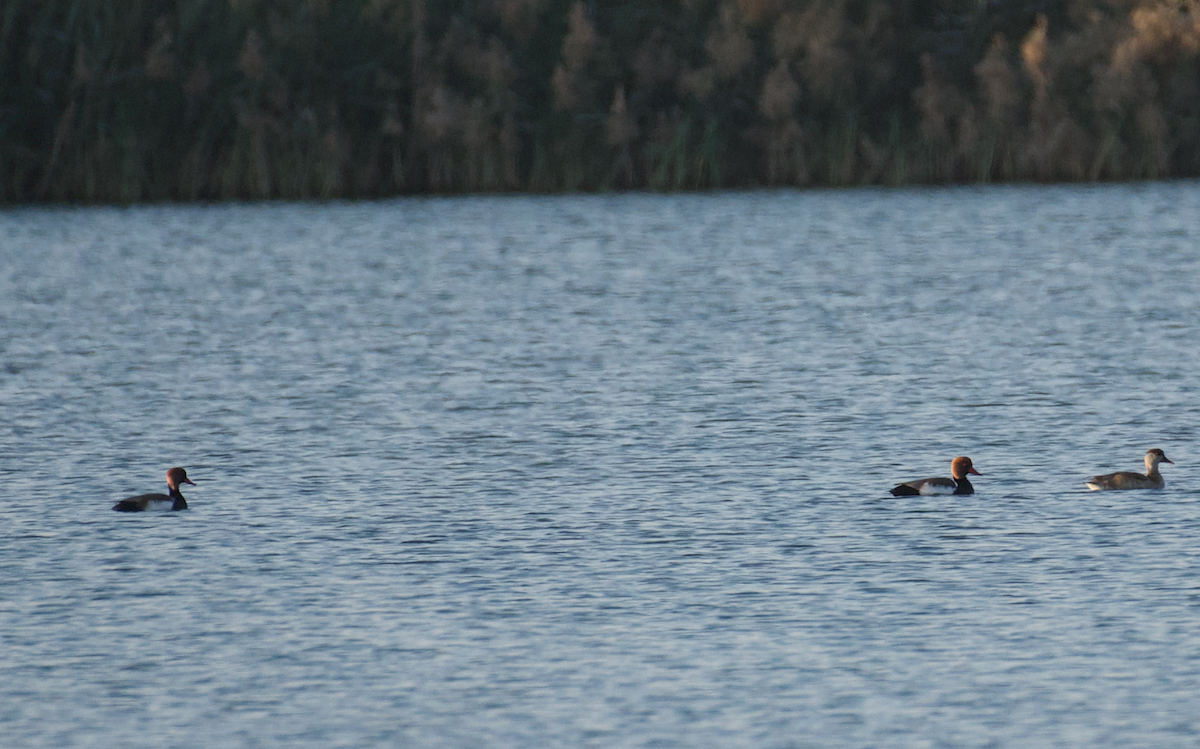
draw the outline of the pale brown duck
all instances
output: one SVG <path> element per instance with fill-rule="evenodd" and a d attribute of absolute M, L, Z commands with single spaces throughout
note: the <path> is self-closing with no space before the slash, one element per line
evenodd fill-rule
<path fill-rule="evenodd" d="M 1148 451 L 1144 458 L 1147 474 L 1132 472 L 1119 472 L 1103 475 L 1095 476 L 1085 481 L 1085 485 L 1093 491 L 1106 490 L 1160 489 L 1166 484 L 1158 468 L 1160 463 L 1174 463 L 1165 456 L 1164 450 L 1155 448 Z"/>

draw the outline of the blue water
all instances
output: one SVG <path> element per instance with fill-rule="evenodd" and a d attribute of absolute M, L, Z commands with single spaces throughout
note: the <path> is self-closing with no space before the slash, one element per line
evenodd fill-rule
<path fill-rule="evenodd" d="M 369 203 L 6 209 L 0 212 L 0 745 L 7 747 L 1193 747 L 1200 743 L 1200 460 L 1200 182 L 1137 185 L 422 199 Z M 955 455 L 970 455 L 981 472 L 974 497 L 891 498 L 895 482 L 946 473 Z M 1151 446 L 1171 457 L 1162 492 L 1087 493 L 1082 480 L 1098 472 L 1136 470 Z M 108 510 L 122 496 L 163 489 L 163 471 L 177 464 L 189 470 L 188 512 L 125 514 Z"/>

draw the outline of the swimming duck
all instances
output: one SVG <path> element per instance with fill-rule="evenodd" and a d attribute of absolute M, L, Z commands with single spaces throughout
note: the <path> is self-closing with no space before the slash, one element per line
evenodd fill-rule
<path fill-rule="evenodd" d="M 1174 463 L 1165 456 L 1164 450 L 1155 448 L 1148 451 L 1144 458 L 1147 471 L 1145 475 L 1134 472 L 1118 472 L 1105 475 L 1095 476 L 1085 481 L 1086 486 L 1093 491 L 1102 490 L 1159 489 L 1164 488 L 1164 480 L 1158 468 L 1159 463 Z"/>
<path fill-rule="evenodd" d="M 194 485 L 193 481 L 189 480 L 184 469 L 180 467 L 173 467 L 166 472 L 167 485 L 169 490 L 168 494 L 151 493 L 130 497 L 122 500 L 112 507 L 113 511 L 128 512 L 136 512 L 159 509 L 176 511 L 185 510 L 188 506 L 185 499 L 179 490 L 179 486 L 184 483 Z"/>
<path fill-rule="evenodd" d="M 952 460 L 951 467 L 952 478 L 936 477 L 902 483 L 889 491 L 894 496 L 907 496 L 949 494 L 958 495 L 970 495 L 974 493 L 973 487 L 967 478 L 967 474 L 983 475 L 974 468 L 970 458 L 960 456 Z"/>

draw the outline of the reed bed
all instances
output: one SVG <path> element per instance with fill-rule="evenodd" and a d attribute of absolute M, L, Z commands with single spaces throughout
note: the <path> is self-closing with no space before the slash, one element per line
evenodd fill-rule
<path fill-rule="evenodd" d="M 7 0 L 0 8 L 0 202 L 193 200 L 363 197 L 426 192 L 643 189 L 670 190 L 766 185 L 833 185 L 1159 178 L 1200 174 L 1200 0 L 1085 0 L 976 3 L 959 0 L 181 0 Z"/>

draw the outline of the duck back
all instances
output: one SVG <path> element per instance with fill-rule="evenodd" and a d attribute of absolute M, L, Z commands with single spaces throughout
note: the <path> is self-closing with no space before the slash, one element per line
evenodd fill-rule
<path fill-rule="evenodd" d="M 1110 474 L 1095 476 L 1086 481 L 1085 485 L 1092 490 L 1162 489 L 1166 485 L 1160 473 L 1150 476 L 1134 472 L 1119 472 Z"/>

